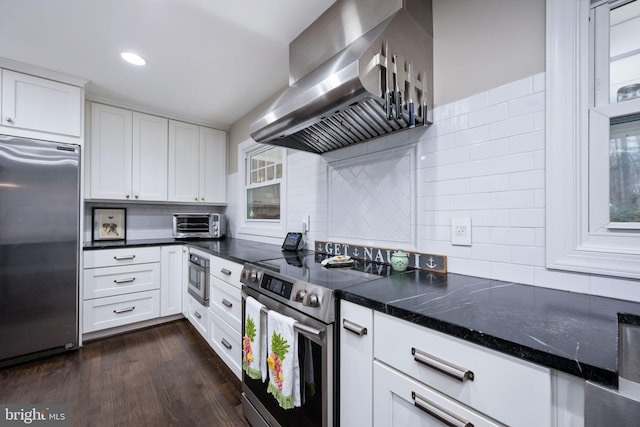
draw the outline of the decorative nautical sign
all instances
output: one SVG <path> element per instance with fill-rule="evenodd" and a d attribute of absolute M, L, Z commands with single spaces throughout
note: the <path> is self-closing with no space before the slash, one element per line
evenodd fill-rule
<path fill-rule="evenodd" d="M 392 262 L 391 257 L 398 249 L 381 248 L 349 244 L 345 243 L 322 241 L 315 240 L 314 249 L 317 252 L 332 255 L 346 255 L 356 259 L 373 262 L 391 264 Z M 447 273 L 447 257 L 442 255 L 405 251 L 409 256 L 409 268 L 413 268 L 441 273 Z"/>

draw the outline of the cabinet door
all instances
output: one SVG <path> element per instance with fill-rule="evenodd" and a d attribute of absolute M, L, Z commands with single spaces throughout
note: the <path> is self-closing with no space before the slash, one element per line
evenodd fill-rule
<path fill-rule="evenodd" d="M 104 199 L 127 200 L 131 199 L 132 189 L 132 111 L 95 103 L 91 107 L 91 118 L 90 193 L 92 199 Z"/>
<path fill-rule="evenodd" d="M 184 202 L 190 202 L 199 201 L 199 190 L 198 186 L 199 180 L 199 127 L 191 124 L 169 120 L 169 141 L 168 196 L 169 201 Z"/>
<path fill-rule="evenodd" d="M 168 138 L 168 122 L 166 118 L 133 112 L 133 146 L 132 157 L 133 165 L 132 188 L 134 200 L 157 201 L 167 201 L 167 194 Z"/>
<path fill-rule="evenodd" d="M 161 248 L 161 274 L 160 317 L 165 316 L 182 313 L 183 271 L 183 254 L 181 245 L 175 245 L 173 246 L 165 246 Z"/>
<path fill-rule="evenodd" d="M 373 310 L 345 301 L 340 301 L 339 335 L 340 339 L 340 362 L 339 366 L 340 372 L 340 424 L 347 426 L 371 426 L 373 413 L 372 403 L 373 383 L 372 365 L 373 361 Z"/>
<path fill-rule="evenodd" d="M 199 168 L 200 174 L 199 178 L 200 198 L 200 202 L 215 203 L 226 203 L 226 132 L 214 129 L 200 127 L 200 159 Z"/>
<path fill-rule="evenodd" d="M 50 80 L 19 73 L 8 70 L 2 70 L 2 126 L 79 137 L 81 133 L 82 113 L 82 88 Z"/>
<path fill-rule="evenodd" d="M 496 427 L 504 425 L 477 412 L 433 389 L 377 361 L 373 365 L 375 387 L 374 391 L 373 406 L 374 410 L 373 427 L 405 427 L 410 426 L 433 427 L 455 426 Z"/>

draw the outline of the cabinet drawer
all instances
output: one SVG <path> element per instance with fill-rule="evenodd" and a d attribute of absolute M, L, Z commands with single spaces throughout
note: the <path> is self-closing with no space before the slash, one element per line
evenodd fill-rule
<path fill-rule="evenodd" d="M 83 296 L 84 300 L 150 290 L 155 289 L 159 289 L 160 278 L 159 274 L 160 270 L 160 263 L 150 263 L 138 265 L 85 269 L 83 286 L 84 292 Z"/>
<path fill-rule="evenodd" d="M 187 294 L 187 318 L 200 334 L 206 339 L 208 339 L 208 320 L 209 312 L 208 308 L 202 305 L 195 299 L 189 294 Z"/>
<path fill-rule="evenodd" d="M 376 312 L 374 316 L 375 337 L 374 342 L 374 357 L 418 380 L 490 416 L 512 425 L 533 426 L 549 425 L 551 417 L 551 377 L 549 369 L 514 358 L 430 329 Z M 470 372 L 464 380 L 455 379 L 452 375 L 461 375 L 466 371 Z M 450 375 L 439 370 L 450 371 Z"/>
<path fill-rule="evenodd" d="M 240 275 L 243 265 L 217 257 L 211 256 L 210 274 L 222 280 L 235 286 L 239 289 L 241 288 L 240 279 Z"/>
<path fill-rule="evenodd" d="M 159 317 L 159 290 L 140 292 L 132 294 L 114 296 L 90 300 L 83 302 L 83 332 L 85 333 L 128 324 Z"/>
<path fill-rule="evenodd" d="M 413 426 L 436 427 L 447 425 L 458 425 L 462 426 L 471 425 L 475 427 L 496 427 L 504 425 L 483 415 L 436 391 L 389 367 L 378 362 L 374 362 L 374 379 L 376 386 L 373 399 L 373 427 L 400 427 Z M 449 420 L 449 423 L 442 423 L 441 419 Z M 540 425 L 550 425 L 549 422 Z"/>
<path fill-rule="evenodd" d="M 84 250 L 84 268 L 107 267 L 145 263 L 160 262 L 160 247 L 146 247 L 142 248 L 124 248 L 100 250 Z"/>
<path fill-rule="evenodd" d="M 241 362 L 242 358 L 241 335 L 239 331 L 235 330 L 219 316 L 213 312 L 210 312 L 210 329 L 209 342 L 216 352 L 237 377 L 241 379 Z"/>
<path fill-rule="evenodd" d="M 211 275 L 211 285 L 210 306 L 211 310 L 228 323 L 238 332 L 241 330 L 241 290 Z"/>

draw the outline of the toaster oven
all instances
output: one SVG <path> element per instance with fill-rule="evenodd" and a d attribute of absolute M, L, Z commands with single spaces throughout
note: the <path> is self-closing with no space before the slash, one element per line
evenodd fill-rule
<path fill-rule="evenodd" d="M 173 213 L 173 236 L 177 238 L 219 238 L 224 237 L 226 230 L 226 219 L 224 214 L 214 213 Z"/>

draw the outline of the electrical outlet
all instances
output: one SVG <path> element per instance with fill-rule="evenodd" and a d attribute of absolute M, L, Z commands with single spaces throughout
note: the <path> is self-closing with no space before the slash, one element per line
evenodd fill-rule
<path fill-rule="evenodd" d="M 468 217 L 464 217 L 460 218 L 451 218 L 451 243 L 454 245 L 471 246 L 471 219 Z"/>

